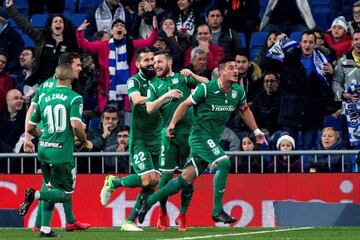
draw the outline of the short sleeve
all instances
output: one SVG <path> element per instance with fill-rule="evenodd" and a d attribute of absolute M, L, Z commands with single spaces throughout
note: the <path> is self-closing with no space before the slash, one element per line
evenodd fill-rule
<path fill-rule="evenodd" d="M 192 89 L 196 88 L 198 85 L 199 84 L 193 77 L 189 76 L 190 77 L 185 77 L 186 82 L 188 87 Z"/>
<path fill-rule="evenodd" d="M 201 84 L 197 86 L 191 95 L 191 99 L 194 105 L 198 104 L 203 101 L 206 97 L 207 92 L 206 91 L 207 89 L 205 84 Z"/>
<path fill-rule="evenodd" d="M 32 114 L 30 118 L 29 123 L 33 125 L 37 125 L 41 120 L 41 113 L 39 104 L 36 104 L 36 105 Z"/>
<path fill-rule="evenodd" d="M 81 96 L 77 95 L 79 96 L 74 97 L 70 105 L 70 120 L 77 120 L 82 121 L 83 104 L 83 100 Z"/>
<path fill-rule="evenodd" d="M 127 82 L 128 95 L 130 96 L 134 93 L 140 93 L 140 84 L 137 79 L 131 78 L 129 78 Z"/>

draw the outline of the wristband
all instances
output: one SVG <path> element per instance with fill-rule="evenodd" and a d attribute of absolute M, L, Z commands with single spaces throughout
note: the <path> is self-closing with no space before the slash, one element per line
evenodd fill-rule
<path fill-rule="evenodd" d="M 263 132 L 258 128 L 253 131 L 253 132 L 255 136 L 262 135 L 263 135 Z"/>

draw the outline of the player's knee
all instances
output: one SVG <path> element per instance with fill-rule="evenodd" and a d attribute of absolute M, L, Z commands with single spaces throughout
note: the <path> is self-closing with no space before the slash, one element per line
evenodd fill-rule
<path fill-rule="evenodd" d="M 142 186 L 145 187 L 149 187 L 150 185 L 151 180 L 150 176 L 146 174 L 147 175 L 143 175 L 141 178 Z"/>
<path fill-rule="evenodd" d="M 156 187 L 158 184 L 160 180 L 160 174 L 156 173 L 155 173 L 151 175 L 151 180 L 150 185 L 154 187 Z"/>
<path fill-rule="evenodd" d="M 181 175 L 184 180 L 189 184 L 192 184 L 194 181 L 196 177 L 196 172 L 193 166 L 185 168 Z"/>
<path fill-rule="evenodd" d="M 220 170 L 222 170 L 228 172 L 230 171 L 231 167 L 231 163 L 229 159 L 223 159 L 225 160 L 220 160 L 222 161 L 218 162 L 216 168 Z"/>

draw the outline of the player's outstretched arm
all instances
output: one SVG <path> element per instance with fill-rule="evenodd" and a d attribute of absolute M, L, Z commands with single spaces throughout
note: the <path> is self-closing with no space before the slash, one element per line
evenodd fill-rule
<path fill-rule="evenodd" d="M 264 134 L 258 127 L 252 112 L 248 107 L 244 109 L 246 110 L 240 111 L 241 116 L 245 123 L 254 133 L 256 137 L 257 143 L 262 144 L 264 143 L 267 144 Z"/>
<path fill-rule="evenodd" d="M 202 83 L 208 83 L 209 81 L 210 80 L 205 77 L 201 76 L 194 73 L 189 69 L 183 69 L 179 72 L 184 76 L 186 77 L 190 76 L 196 80 L 197 82 Z"/>
<path fill-rule="evenodd" d="M 193 105 L 191 98 L 191 96 L 189 96 L 186 100 L 181 103 L 177 108 L 167 129 L 167 136 L 170 137 L 174 137 L 174 135 L 172 134 L 173 128 L 174 130 L 177 123 L 184 115 L 189 107 Z"/>
<path fill-rule="evenodd" d="M 71 125 L 74 131 L 75 135 L 80 141 L 83 145 L 83 148 L 86 150 L 92 150 L 93 146 L 91 142 L 87 139 L 87 137 L 84 126 L 81 121 L 77 120 L 71 120 Z"/>

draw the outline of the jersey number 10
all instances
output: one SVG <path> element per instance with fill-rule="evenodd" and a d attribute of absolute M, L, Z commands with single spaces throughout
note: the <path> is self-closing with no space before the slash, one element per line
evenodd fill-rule
<path fill-rule="evenodd" d="M 47 118 L 48 128 L 48 132 L 50 133 L 59 132 L 63 132 L 66 128 L 66 119 L 67 119 L 65 106 L 61 104 L 58 104 L 54 106 L 49 105 L 45 107 L 44 112 L 44 114 Z"/>

